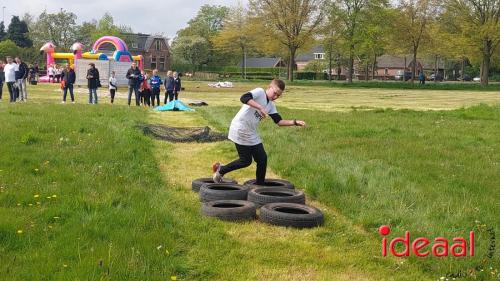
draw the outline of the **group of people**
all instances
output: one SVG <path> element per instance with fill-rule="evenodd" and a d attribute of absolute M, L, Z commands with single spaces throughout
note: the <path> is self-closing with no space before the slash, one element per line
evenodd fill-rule
<path fill-rule="evenodd" d="M 28 95 L 26 83 L 28 79 L 29 75 L 33 75 L 31 68 L 18 57 L 13 58 L 11 57 L 6 57 L 6 63 L 0 60 L 0 100 L 2 99 L 3 91 L 3 84 L 6 83 L 9 94 L 9 102 L 26 102 L 28 98 Z"/>
<path fill-rule="evenodd" d="M 47 74 L 49 78 L 49 84 L 50 82 L 55 83 L 60 83 L 63 77 L 63 74 L 62 74 L 65 68 L 63 68 L 56 64 L 52 64 L 54 65 L 49 65 L 47 69 Z"/>
<path fill-rule="evenodd" d="M 130 106 L 132 98 L 132 93 L 134 93 L 136 106 L 142 105 L 147 107 L 151 106 L 160 105 L 160 100 L 161 86 L 163 85 L 165 91 L 164 104 L 177 99 L 181 88 L 181 80 L 177 72 L 168 71 L 164 82 L 158 74 L 158 70 L 154 69 L 151 75 L 137 67 L 137 63 L 133 62 L 130 69 L 127 70 L 126 77 L 128 80 L 128 105 Z M 87 84 L 89 91 L 89 104 L 98 104 L 97 90 L 101 85 L 99 72 L 94 63 L 90 63 L 88 68 L 86 77 L 88 82 Z M 73 92 L 74 84 L 76 80 L 76 76 L 74 71 L 68 63 L 61 73 L 61 88 L 63 91 L 63 98 L 62 103 L 66 103 L 67 92 L 70 93 L 72 103 L 74 103 L 74 96 Z M 112 71 L 108 81 L 108 87 L 112 105 L 114 102 L 116 93 L 118 89 L 118 85 L 115 71 Z"/>
<path fill-rule="evenodd" d="M 136 106 L 144 105 L 145 106 L 155 106 L 155 100 L 158 107 L 160 104 L 160 98 L 161 86 L 163 85 L 165 90 L 164 103 L 165 104 L 171 101 L 178 99 L 178 95 L 181 90 L 181 80 L 177 72 L 168 71 L 167 76 L 163 82 L 156 69 L 153 70 L 151 76 L 138 68 L 135 61 L 125 75 L 128 80 L 128 105 L 130 106 L 132 97 L 132 93 L 134 93 Z M 110 80 L 110 92 L 112 103 L 114 99 L 114 93 L 116 90 L 116 83 L 115 74 L 113 71 Z"/>

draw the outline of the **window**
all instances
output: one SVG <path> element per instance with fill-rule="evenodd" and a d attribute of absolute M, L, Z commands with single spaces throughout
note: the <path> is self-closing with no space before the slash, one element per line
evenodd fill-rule
<path fill-rule="evenodd" d="M 385 68 L 384 73 L 386 75 L 388 75 L 388 68 Z"/>
<path fill-rule="evenodd" d="M 161 42 L 160 40 L 156 40 L 155 43 L 155 47 L 156 51 L 160 51 L 161 49 Z"/>
<path fill-rule="evenodd" d="M 157 58 L 154 56 L 152 56 L 151 59 L 151 69 L 155 69 L 157 64 Z"/>
<path fill-rule="evenodd" d="M 165 57 L 160 57 L 160 61 L 159 66 L 160 70 L 165 70 Z"/>
<path fill-rule="evenodd" d="M 132 45 L 132 48 L 136 48 L 137 49 L 138 48 L 138 44 L 135 42 L 134 42 L 130 45 Z"/>
<path fill-rule="evenodd" d="M 316 60 L 320 60 L 324 59 L 324 53 L 314 53 L 314 56 Z"/>

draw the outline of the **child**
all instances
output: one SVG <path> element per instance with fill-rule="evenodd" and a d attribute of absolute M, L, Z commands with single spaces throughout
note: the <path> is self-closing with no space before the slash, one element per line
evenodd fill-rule
<path fill-rule="evenodd" d="M 172 73 L 172 71 L 168 71 L 167 74 L 167 76 L 164 82 L 165 85 L 164 85 L 166 93 L 165 94 L 164 104 L 167 104 L 167 100 L 169 102 L 173 100 L 174 96 L 174 79 Z"/>
<path fill-rule="evenodd" d="M 142 102 L 144 106 L 148 106 L 149 108 L 150 104 L 151 90 L 149 83 L 148 74 L 143 72 L 142 76 L 142 80 L 140 86 L 140 91 L 142 99 Z"/>
<path fill-rule="evenodd" d="M 274 79 L 265 91 L 263 88 L 257 88 L 241 96 L 240 101 L 244 104 L 233 119 L 230 126 L 228 138 L 235 143 L 236 149 L 240 158 L 226 165 L 221 165 L 218 161 L 212 165 L 214 182 L 221 182 L 224 175 L 234 170 L 250 166 L 253 157 L 257 164 L 256 177 L 256 184 L 263 185 L 265 181 L 266 170 L 267 166 L 267 155 L 265 151 L 261 140 L 257 133 L 257 126 L 261 120 L 269 116 L 279 126 L 306 126 L 305 122 L 301 120 L 283 120 L 275 108 L 274 100 L 278 99 L 282 94 L 285 88 L 285 84 L 282 80 Z"/>
<path fill-rule="evenodd" d="M 114 102 L 115 95 L 117 88 L 117 80 L 115 77 L 115 71 L 113 71 L 111 72 L 111 76 L 109 79 L 109 88 L 111 99 L 111 104 L 115 103 Z"/>
<path fill-rule="evenodd" d="M 181 90 L 181 81 L 179 76 L 177 72 L 175 72 L 173 73 L 174 81 L 174 96 L 175 100 L 178 100 L 178 95 Z"/>
<path fill-rule="evenodd" d="M 158 70 L 156 69 L 154 69 L 152 75 L 152 76 L 150 79 L 150 84 L 152 93 L 151 96 L 151 101 L 153 108 L 155 105 L 155 99 L 156 99 L 158 107 L 160 104 L 160 88 L 163 82 L 162 81 L 160 77 L 160 76 L 157 75 Z"/>

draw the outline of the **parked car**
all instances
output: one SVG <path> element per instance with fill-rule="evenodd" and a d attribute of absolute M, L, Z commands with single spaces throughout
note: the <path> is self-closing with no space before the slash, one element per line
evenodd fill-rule
<path fill-rule="evenodd" d="M 436 78 L 436 76 L 434 73 L 432 73 L 429 78 L 430 81 L 434 81 L 436 79 L 436 81 L 443 81 L 443 77 L 442 75 L 438 73 Z"/>
<path fill-rule="evenodd" d="M 396 81 L 400 81 L 404 79 L 404 81 L 407 81 L 411 79 L 412 73 L 410 72 L 404 72 L 404 75 L 402 70 L 398 70 L 394 78 L 395 78 Z"/>
<path fill-rule="evenodd" d="M 481 80 L 481 78 L 479 77 L 474 77 L 473 80 L 475 82 L 480 82 Z"/>
<path fill-rule="evenodd" d="M 456 79 L 459 81 L 472 81 L 472 77 L 466 74 L 463 76 L 461 76 Z"/>

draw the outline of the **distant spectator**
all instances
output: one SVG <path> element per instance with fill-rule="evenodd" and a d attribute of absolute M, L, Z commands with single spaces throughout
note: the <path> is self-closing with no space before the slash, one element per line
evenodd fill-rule
<path fill-rule="evenodd" d="M 66 103 L 67 92 L 69 91 L 72 103 L 75 103 L 74 94 L 73 92 L 74 84 L 76 80 L 76 75 L 74 71 L 70 66 L 68 62 L 65 69 L 62 72 L 62 81 L 64 85 L 63 90 L 63 99 L 62 103 Z"/>
<path fill-rule="evenodd" d="M 111 99 L 111 104 L 115 103 L 114 102 L 115 94 L 117 90 L 117 80 L 115 76 L 115 71 L 112 71 L 109 80 L 109 88 Z"/>
<path fill-rule="evenodd" d="M 3 89 L 3 85 L 5 81 L 4 64 L 4 63 L 1 59 L 0 62 L 0 100 L 2 99 Z"/>
<path fill-rule="evenodd" d="M 148 74 L 143 71 L 141 75 L 142 75 L 140 87 L 141 98 L 142 100 L 142 104 L 149 107 L 151 103 L 150 104 L 151 94 L 151 88 L 149 84 L 149 79 Z"/>
<path fill-rule="evenodd" d="M 164 104 L 166 104 L 174 99 L 174 80 L 172 71 L 168 71 L 167 73 L 167 77 L 166 77 L 164 82 L 165 92 Z"/>
<path fill-rule="evenodd" d="M 139 85 L 140 83 L 141 73 L 135 62 L 133 62 L 130 69 L 128 70 L 126 74 L 126 78 L 129 80 L 128 85 L 128 104 L 130 107 L 132 92 L 135 94 L 136 106 L 140 106 Z"/>
<path fill-rule="evenodd" d="M 16 65 L 11 57 L 7 57 L 7 63 L 4 67 L 5 81 L 6 81 L 10 97 L 10 101 L 11 103 L 16 101 L 15 85 L 16 81 L 15 77 Z"/>
<path fill-rule="evenodd" d="M 420 71 L 419 78 L 419 80 L 420 84 L 424 85 L 425 83 L 425 79 L 426 79 L 425 75 L 423 71 Z"/>
<path fill-rule="evenodd" d="M 29 73 L 29 70 L 27 64 L 22 61 L 19 57 L 16 57 L 15 60 L 18 65 L 18 70 L 16 74 L 16 79 L 19 95 L 18 99 L 21 101 L 26 102 L 28 97 L 26 81 Z"/>
<path fill-rule="evenodd" d="M 160 104 L 160 93 L 161 89 L 160 89 L 163 82 L 162 81 L 160 76 L 158 76 L 158 70 L 154 68 L 152 76 L 150 79 L 150 84 L 152 93 L 151 96 L 151 103 L 154 108 L 155 104 L 155 98 L 157 102 L 158 107 Z"/>
<path fill-rule="evenodd" d="M 100 84 L 99 77 L 99 72 L 94 63 L 89 63 L 89 68 L 87 72 L 87 76 L 89 93 L 89 104 L 96 104 L 98 103 L 97 90 Z"/>
<path fill-rule="evenodd" d="M 174 92 L 175 100 L 178 100 L 178 95 L 181 90 L 181 80 L 177 72 L 175 72 L 173 73 L 174 81 Z"/>
<path fill-rule="evenodd" d="M 53 64 L 49 65 L 47 69 L 47 73 L 49 77 L 49 83 L 54 83 L 54 72 L 55 70 L 53 65 L 51 65 Z"/>

